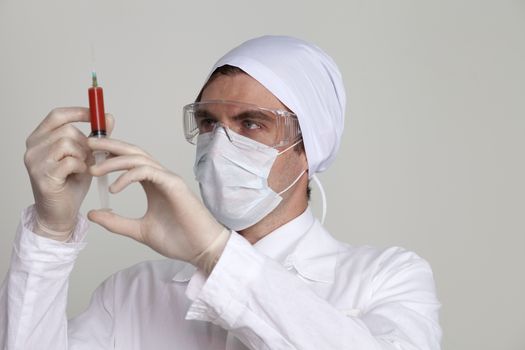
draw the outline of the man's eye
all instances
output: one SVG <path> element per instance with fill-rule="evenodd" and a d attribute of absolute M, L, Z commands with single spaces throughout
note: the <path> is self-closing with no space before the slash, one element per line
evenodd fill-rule
<path fill-rule="evenodd" d="M 256 122 L 251 120 L 246 120 L 246 119 L 242 121 L 242 125 L 244 129 L 250 130 L 254 130 L 262 128 L 260 124 Z"/>
<path fill-rule="evenodd" d="M 214 119 L 208 118 L 198 119 L 198 125 L 200 132 L 207 132 L 212 130 L 216 122 Z"/>

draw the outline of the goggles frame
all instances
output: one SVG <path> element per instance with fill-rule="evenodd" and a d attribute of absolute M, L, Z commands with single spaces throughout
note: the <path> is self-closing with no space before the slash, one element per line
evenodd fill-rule
<path fill-rule="evenodd" d="M 227 127 L 237 133 L 256 141 L 262 143 L 271 148 L 283 147 L 299 140 L 302 136 L 298 119 L 296 114 L 287 110 L 262 107 L 252 104 L 242 102 L 226 100 L 208 100 L 206 101 L 194 102 L 183 107 L 183 128 L 185 137 L 188 142 L 195 145 L 197 141 L 197 136 L 202 133 L 215 132 L 216 126 Z M 246 111 L 265 114 L 263 115 L 270 116 L 275 122 L 275 138 L 263 140 L 257 138 L 257 134 L 243 133 L 236 130 L 223 121 L 218 116 L 214 116 L 208 109 L 214 106 L 219 106 L 230 107 L 241 112 L 240 114 L 246 114 Z M 198 115 L 201 112 L 211 115 L 207 119 L 214 119 L 215 123 L 212 127 L 206 126 L 209 130 L 202 132 L 203 127 L 199 126 Z M 205 119 L 204 116 L 199 119 Z"/>

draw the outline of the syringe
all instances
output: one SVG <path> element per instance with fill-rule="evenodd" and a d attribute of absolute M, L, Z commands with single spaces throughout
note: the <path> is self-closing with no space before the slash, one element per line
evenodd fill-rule
<path fill-rule="evenodd" d="M 103 88 L 98 85 L 96 72 L 92 71 L 92 87 L 88 89 L 90 111 L 91 131 L 90 137 L 105 138 L 106 136 L 105 109 L 104 111 Z M 101 209 L 110 209 L 109 205 L 108 184 L 108 175 L 98 176 L 97 182 L 100 201 Z M 104 151 L 95 151 L 93 154 L 96 164 L 103 162 L 107 157 L 108 153 Z"/>

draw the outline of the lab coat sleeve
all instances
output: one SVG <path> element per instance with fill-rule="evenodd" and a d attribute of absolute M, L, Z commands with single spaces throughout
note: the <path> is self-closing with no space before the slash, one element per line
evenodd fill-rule
<path fill-rule="evenodd" d="M 34 207 L 32 206 L 23 211 L 21 221 L 19 225 L 13 247 L 9 271 L 0 288 L 0 348 L 6 350 L 18 350 L 45 349 L 64 350 L 68 348 L 66 308 L 67 302 L 68 279 L 76 258 L 85 245 L 84 239 L 88 224 L 85 219 L 79 216 L 77 226 L 69 243 L 62 243 L 36 235 L 31 231 L 34 220 Z"/>
<path fill-rule="evenodd" d="M 377 263 L 370 291 L 372 303 L 360 316 L 348 316 L 314 293 L 308 285 L 296 275 L 279 264 L 258 252 L 240 235 L 233 233 L 222 255 L 210 276 L 206 278 L 199 270 L 191 279 L 186 292 L 192 303 L 185 318 L 212 322 L 231 332 L 251 349 L 317 349 L 329 350 L 356 349 L 402 349 L 435 350 L 440 348 L 440 329 L 436 322 L 437 313 L 435 297 L 427 284 L 432 274 L 427 264 L 412 253 L 408 262 L 406 254 L 395 250 L 391 251 Z"/>

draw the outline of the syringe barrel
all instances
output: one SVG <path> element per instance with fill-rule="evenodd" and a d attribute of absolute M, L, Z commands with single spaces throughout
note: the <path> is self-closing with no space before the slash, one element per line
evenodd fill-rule
<path fill-rule="evenodd" d="M 99 137 L 106 136 L 106 131 L 105 114 L 103 94 L 103 89 L 100 87 L 92 87 L 88 89 L 90 113 L 91 129 L 91 136 Z"/>

